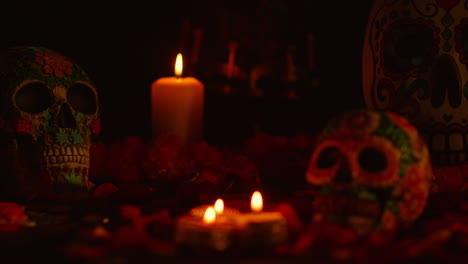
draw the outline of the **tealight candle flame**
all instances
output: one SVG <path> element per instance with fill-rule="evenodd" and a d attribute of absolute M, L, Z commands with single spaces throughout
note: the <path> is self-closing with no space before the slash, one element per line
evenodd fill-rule
<path fill-rule="evenodd" d="M 217 199 L 214 205 L 214 210 L 215 210 L 217 214 L 222 214 L 224 210 L 224 204 L 223 200 L 219 198 L 220 199 Z"/>
<path fill-rule="evenodd" d="M 262 211 L 263 207 L 263 199 L 261 194 L 259 191 L 255 191 L 252 196 L 251 201 L 251 210 L 254 212 L 258 212 Z"/>
<path fill-rule="evenodd" d="M 182 75 L 183 69 L 183 65 L 182 54 L 180 53 L 179 52 L 176 58 L 175 67 L 175 76 L 177 77 L 181 77 Z"/>
<path fill-rule="evenodd" d="M 215 222 L 216 218 L 216 213 L 215 209 L 211 206 L 206 209 L 203 219 L 203 223 L 207 224 L 211 224 Z"/>

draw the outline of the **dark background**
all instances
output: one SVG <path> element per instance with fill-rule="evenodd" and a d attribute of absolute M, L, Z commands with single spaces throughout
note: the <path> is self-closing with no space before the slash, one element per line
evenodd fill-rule
<path fill-rule="evenodd" d="M 273 100 L 263 105 L 244 98 L 223 103 L 226 97 L 211 97 L 207 102 L 205 131 L 208 139 L 219 142 L 221 138 L 243 140 L 255 131 L 242 122 L 246 116 L 254 116 L 256 109 L 248 106 L 269 107 L 284 112 L 283 118 L 277 118 L 278 114 L 271 110 L 275 125 L 259 125 L 256 130 L 281 135 L 304 130 L 312 134 L 321 128 L 326 120 L 340 112 L 365 106 L 361 90 L 361 63 L 362 45 L 372 0 L 348 1 L 325 1 L 287 0 L 265 1 L 260 0 L 246 1 L 183 0 L 173 1 L 123 1 L 48 1 L 2 1 L 0 12 L 0 22 L 1 48 L 19 45 L 36 45 L 48 47 L 72 58 L 87 71 L 100 91 L 103 130 L 102 139 L 111 141 L 124 136 L 133 135 L 149 138 L 151 133 L 150 94 L 151 83 L 159 77 L 173 75 L 174 55 L 188 50 L 189 42 L 182 42 L 183 21 L 190 23 L 190 29 L 200 27 L 204 29 L 199 61 L 206 66 L 199 66 L 197 73 L 202 74 L 205 68 L 209 71 L 214 64 L 226 62 L 227 41 L 234 40 L 254 43 L 257 47 L 244 52 L 244 58 L 255 57 L 255 53 L 263 44 L 262 40 L 270 38 L 292 43 L 302 43 L 308 31 L 316 35 L 317 64 L 322 84 L 297 108 L 292 104 L 275 106 L 277 101 Z M 258 31 L 263 29 L 269 32 L 260 40 Z M 285 120 L 295 120 L 295 125 L 281 123 Z M 207 85 L 208 94 L 211 88 Z M 291 127 L 287 130 L 280 127 Z M 311 124 L 302 126 L 296 124 Z"/>

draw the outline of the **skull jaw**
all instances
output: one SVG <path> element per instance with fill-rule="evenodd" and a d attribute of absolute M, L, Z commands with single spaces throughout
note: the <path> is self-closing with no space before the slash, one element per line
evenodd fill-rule
<path fill-rule="evenodd" d="M 49 199 L 54 200 L 69 200 L 82 199 L 86 197 L 89 191 L 88 170 L 89 172 L 89 144 L 84 143 L 78 146 L 64 145 L 63 147 L 55 144 L 41 144 L 41 139 L 34 139 L 30 134 L 20 134 L 8 139 L 1 151 L 3 157 L 0 174 L 4 180 L 6 188 L 0 190 L 1 195 L 10 198 L 17 200 Z M 71 155 L 67 155 L 68 148 L 70 149 Z"/>
<path fill-rule="evenodd" d="M 44 156 L 46 163 L 47 170 L 49 174 L 52 192 L 58 194 L 67 194 L 78 195 L 81 193 L 87 193 L 89 190 L 88 174 L 89 170 L 89 144 L 85 143 L 79 144 L 51 144 L 46 146 L 44 152 Z"/>
<path fill-rule="evenodd" d="M 383 214 L 386 209 L 384 205 L 388 202 L 387 194 L 371 192 L 379 199 L 366 199 L 353 192 L 348 188 L 343 188 L 343 186 L 339 186 L 336 190 L 333 186 L 330 193 L 319 194 L 314 202 L 314 210 L 316 215 L 319 215 L 330 221 L 335 222 L 341 225 L 347 226 L 354 230 L 357 234 L 363 236 L 370 233 L 372 231 L 380 228 Z"/>
<path fill-rule="evenodd" d="M 49 177 L 49 183 L 47 191 L 45 198 L 49 200 L 58 201 L 83 200 L 89 198 L 89 189 L 90 189 L 88 181 L 88 167 L 81 167 L 81 166 L 72 168 L 67 164 L 63 164 L 60 166 L 55 166 L 47 169 Z"/>
<path fill-rule="evenodd" d="M 42 155 L 44 159 L 49 181 L 49 198 L 53 196 L 57 196 L 61 199 L 81 199 L 77 197 L 88 194 L 89 188 L 88 172 L 89 170 L 90 133 L 89 129 L 81 127 L 77 123 L 77 128 L 67 128 L 57 127 L 52 124 L 46 123 L 44 129 L 45 135 L 37 142 L 42 143 L 43 147 Z"/>
<path fill-rule="evenodd" d="M 60 166 L 49 167 L 48 169 L 51 181 L 52 188 L 55 192 L 82 191 L 88 192 L 88 167 L 82 166 L 77 166 L 74 164 L 65 163 Z M 77 167 L 71 167 L 75 165 Z"/>
<path fill-rule="evenodd" d="M 334 222 L 341 225 L 349 227 L 360 236 L 364 236 L 368 234 L 372 231 L 377 229 L 379 225 L 379 218 L 369 217 L 367 216 L 351 215 L 333 214 L 316 212 L 314 216 L 319 216 L 329 221 Z"/>

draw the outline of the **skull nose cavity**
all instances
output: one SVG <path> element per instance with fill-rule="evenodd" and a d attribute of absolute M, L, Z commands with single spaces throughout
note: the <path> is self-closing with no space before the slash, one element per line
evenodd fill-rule
<path fill-rule="evenodd" d="M 60 128 L 68 128 L 75 129 L 76 127 L 76 121 L 68 104 L 65 103 L 61 105 L 60 110 L 58 114 L 58 118 L 57 123 Z"/>
<path fill-rule="evenodd" d="M 456 108 L 460 106 L 462 97 L 458 71 L 454 59 L 449 55 L 445 54 L 437 58 L 436 62 L 434 63 L 430 79 L 432 89 L 431 99 L 431 103 L 434 108 L 440 107 L 444 103 L 446 96 L 451 107 Z"/>
<path fill-rule="evenodd" d="M 341 163 L 339 168 L 334 179 L 335 184 L 336 183 L 343 184 L 349 184 L 352 182 L 352 178 L 351 171 L 350 169 L 347 161 L 343 160 Z"/>

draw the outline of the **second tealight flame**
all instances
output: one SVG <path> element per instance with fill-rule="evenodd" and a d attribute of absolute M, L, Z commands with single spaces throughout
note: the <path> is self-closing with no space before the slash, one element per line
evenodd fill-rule
<path fill-rule="evenodd" d="M 176 58 L 175 67 L 175 76 L 177 77 L 181 77 L 182 75 L 183 69 L 183 65 L 182 54 L 180 53 L 179 52 Z"/>
<path fill-rule="evenodd" d="M 203 217 L 203 223 L 207 224 L 211 224 L 215 222 L 216 218 L 216 213 L 215 209 L 211 206 L 207 208 Z"/>
<path fill-rule="evenodd" d="M 263 199 L 261 194 L 259 191 L 255 191 L 252 196 L 251 201 L 251 210 L 254 212 L 261 212 L 263 208 Z"/>
<path fill-rule="evenodd" d="M 219 198 L 220 199 L 217 199 L 214 205 L 214 209 L 217 214 L 222 214 L 224 210 L 224 204 L 223 200 Z"/>

